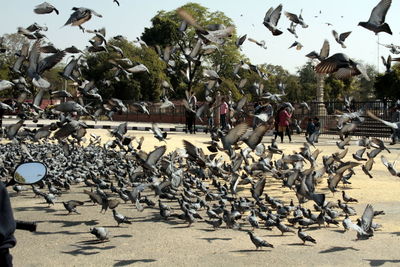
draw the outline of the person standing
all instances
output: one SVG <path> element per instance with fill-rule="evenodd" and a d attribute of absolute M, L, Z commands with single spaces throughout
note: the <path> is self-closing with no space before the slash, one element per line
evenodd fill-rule
<path fill-rule="evenodd" d="M 16 223 L 14 219 L 11 206 L 10 201 L 7 190 L 2 182 L 0 182 L 0 242 L 0 266 L 8 267 L 13 266 L 12 261 L 12 256 L 8 250 L 12 248 L 16 245 L 16 240 L 13 234 L 16 228 Z"/>
<path fill-rule="evenodd" d="M 310 118 L 309 117 L 306 131 L 306 135 L 304 136 L 308 137 L 306 136 L 311 136 L 315 131 L 315 126 L 312 119 Z"/>
<path fill-rule="evenodd" d="M 396 105 L 396 106 L 391 118 L 391 122 L 396 123 L 400 122 L 400 106 Z M 395 145 L 400 137 L 400 129 L 391 129 L 392 133 L 391 137 L 392 141 L 391 141 L 390 145 Z"/>
<path fill-rule="evenodd" d="M 320 129 L 321 125 L 319 121 L 319 118 L 317 117 L 315 117 L 313 121 L 315 128 L 315 132 L 317 132 L 316 138 L 314 142 L 317 143 L 318 143 L 318 139 L 320 134 Z"/>
<path fill-rule="evenodd" d="M 0 136 L 4 135 L 3 134 L 2 122 L 4 114 L 4 109 L 0 107 Z"/>
<path fill-rule="evenodd" d="M 290 119 L 291 117 L 291 113 L 290 113 L 288 108 L 283 108 L 279 113 L 278 134 L 279 134 L 281 138 L 281 142 L 283 143 L 283 139 L 284 133 L 288 133 L 286 131 L 289 125 Z M 291 138 L 289 134 L 289 139 L 291 142 Z"/>
<path fill-rule="evenodd" d="M 192 95 L 190 98 L 188 103 L 189 103 L 190 110 L 188 112 L 188 129 L 191 135 L 192 134 L 196 132 L 196 127 L 195 123 L 196 117 L 197 103 L 197 99 L 195 95 Z"/>
<path fill-rule="evenodd" d="M 221 99 L 220 112 L 220 117 L 221 129 L 224 130 L 227 128 L 227 114 L 229 110 L 229 108 L 227 103 L 224 98 Z"/>

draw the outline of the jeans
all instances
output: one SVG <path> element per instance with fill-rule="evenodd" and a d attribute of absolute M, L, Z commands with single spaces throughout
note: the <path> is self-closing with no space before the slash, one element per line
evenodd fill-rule
<path fill-rule="evenodd" d="M 222 129 L 226 129 L 227 125 L 226 118 L 226 114 L 220 114 L 220 119 L 221 127 Z"/>

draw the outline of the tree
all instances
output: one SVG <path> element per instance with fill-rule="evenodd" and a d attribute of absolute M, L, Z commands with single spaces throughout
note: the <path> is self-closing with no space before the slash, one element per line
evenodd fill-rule
<path fill-rule="evenodd" d="M 375 90 L 375 93 L 376 97 L 382 100 L 395 100 L 400 99 L 400 65 L 398 64 L 397 64 L 392 67 L 392 71 L 391 72 L 387 72 L 383 74 L 379 74 L 376 78 L 374 86 Z"/>
<path fill-rule="evenodd" d="M 135 73 L 128 76 L 122 74 L 116 75 L 118 70 L 112 61 L 116 62 L 122 57 L 117 53 L 112 51 L 89 54 L 85 55 L 90 68 L 83 71 L 85 79 L 94 81 L 104 99 L 115 97 L 124 100 L 129 100 L 158 101 L 161 94 L 161 85 L 163 80 L 167 80 L 164 70 L 166 67 L 165 63 L 160 59 L 156 52 L 152 49 L 144 47 L 136 47 L 133 43 L 126 40 L 108 40 L 109 45 L 114 45 L 122 49 L 125 58 L 136 64 L 140 63 L 144 65 L 148 68 L 149 72 Z M 109 80 L 109 83 L 104 82 Z"/>
<path fill-rule="evenodd" d="M 192 27 L 189 26 L 185 32 L 178 31 L 183 19 L 177 14 L 177 10 L 167 12 L 163 11 L 158 12 L 156 16 L 152 18 L 152 27 L 144 29 L 141 39 L 156 50 L 164 51 L 167 48 L 175 51 L 171 56 L 174 61 L 174 67 L 171 67 L 173 71 L 168 72 L 172 85 L 175 89 L 176 93 L 175 97 L 182 97 L 185 90 L 196 92 L 203 90 L 203 85 L 200 83 L 205 80 L 203 76 L 203 70 L 209 68 L 216 70 L 221 77 L 224 77 L 226 84 L 233 84 L 233 66 L 243 58 L 234 43 L 236 36 L 234 31 L 231 37 L 226 39 L 226 42 L 213 52 L 201 50 L 198 56 L 190 59 L 189 54 L 195 47 L 199 40 L 203 40 L 204 46 L 213 44 L 202 38 L 200 34 Z M 233 25 L 233 21 L 221 12 L 210 12 L 208 8 L 202 6 L 196 3 L 189 3 L 179 7 L 190 14 L 196 19 L 197 23 L 207 29 L 207 25 L 222 24 L 226 26 Z"/>
<path fill-rule="evenodd" d="M 300 88 L 301 88 L 299 93 L 297 93 L 297 94 L 302 101 L 307 101 L 316 100 L 317 84 L 317 76 L 314 70 L 314 68 L 311 61 L 308 61 L 307 63 L 300 68 L 299 69 L 297 73 L 299 78 Z"/>

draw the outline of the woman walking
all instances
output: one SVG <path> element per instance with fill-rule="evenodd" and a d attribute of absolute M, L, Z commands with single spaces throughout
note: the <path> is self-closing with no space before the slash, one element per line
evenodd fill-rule
<path fill-rule="evenodd" d="M 279 112 L 278 118 L 279 116 L 278 129 L 278 134 L 281 138 L 281 142 L 283 143 L 283 139 L 284 133 L 288 134 L 287 130 L 289 126 L 290 120 L 290 119 L 292 115 L 290 112 L 288 107 L 284 108 Z M 289 133 L 288 138 L 289 136 L 289 141 L 291 141 L 291 137 Z"/>

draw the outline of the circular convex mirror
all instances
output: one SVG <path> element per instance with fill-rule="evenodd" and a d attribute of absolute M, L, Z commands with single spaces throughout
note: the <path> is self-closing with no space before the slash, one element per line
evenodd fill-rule
<path fill-rule="evenodd" d="M 37 162 L 27 162 L 29 163 L 24 163 L 19 165 L 15 170 L 14 175 L 14 181 L 20 184 L 32 184 L 36 183 L 45 177 L 47 173 L 47 169 L 46 167 L 43 163 Z"/>

